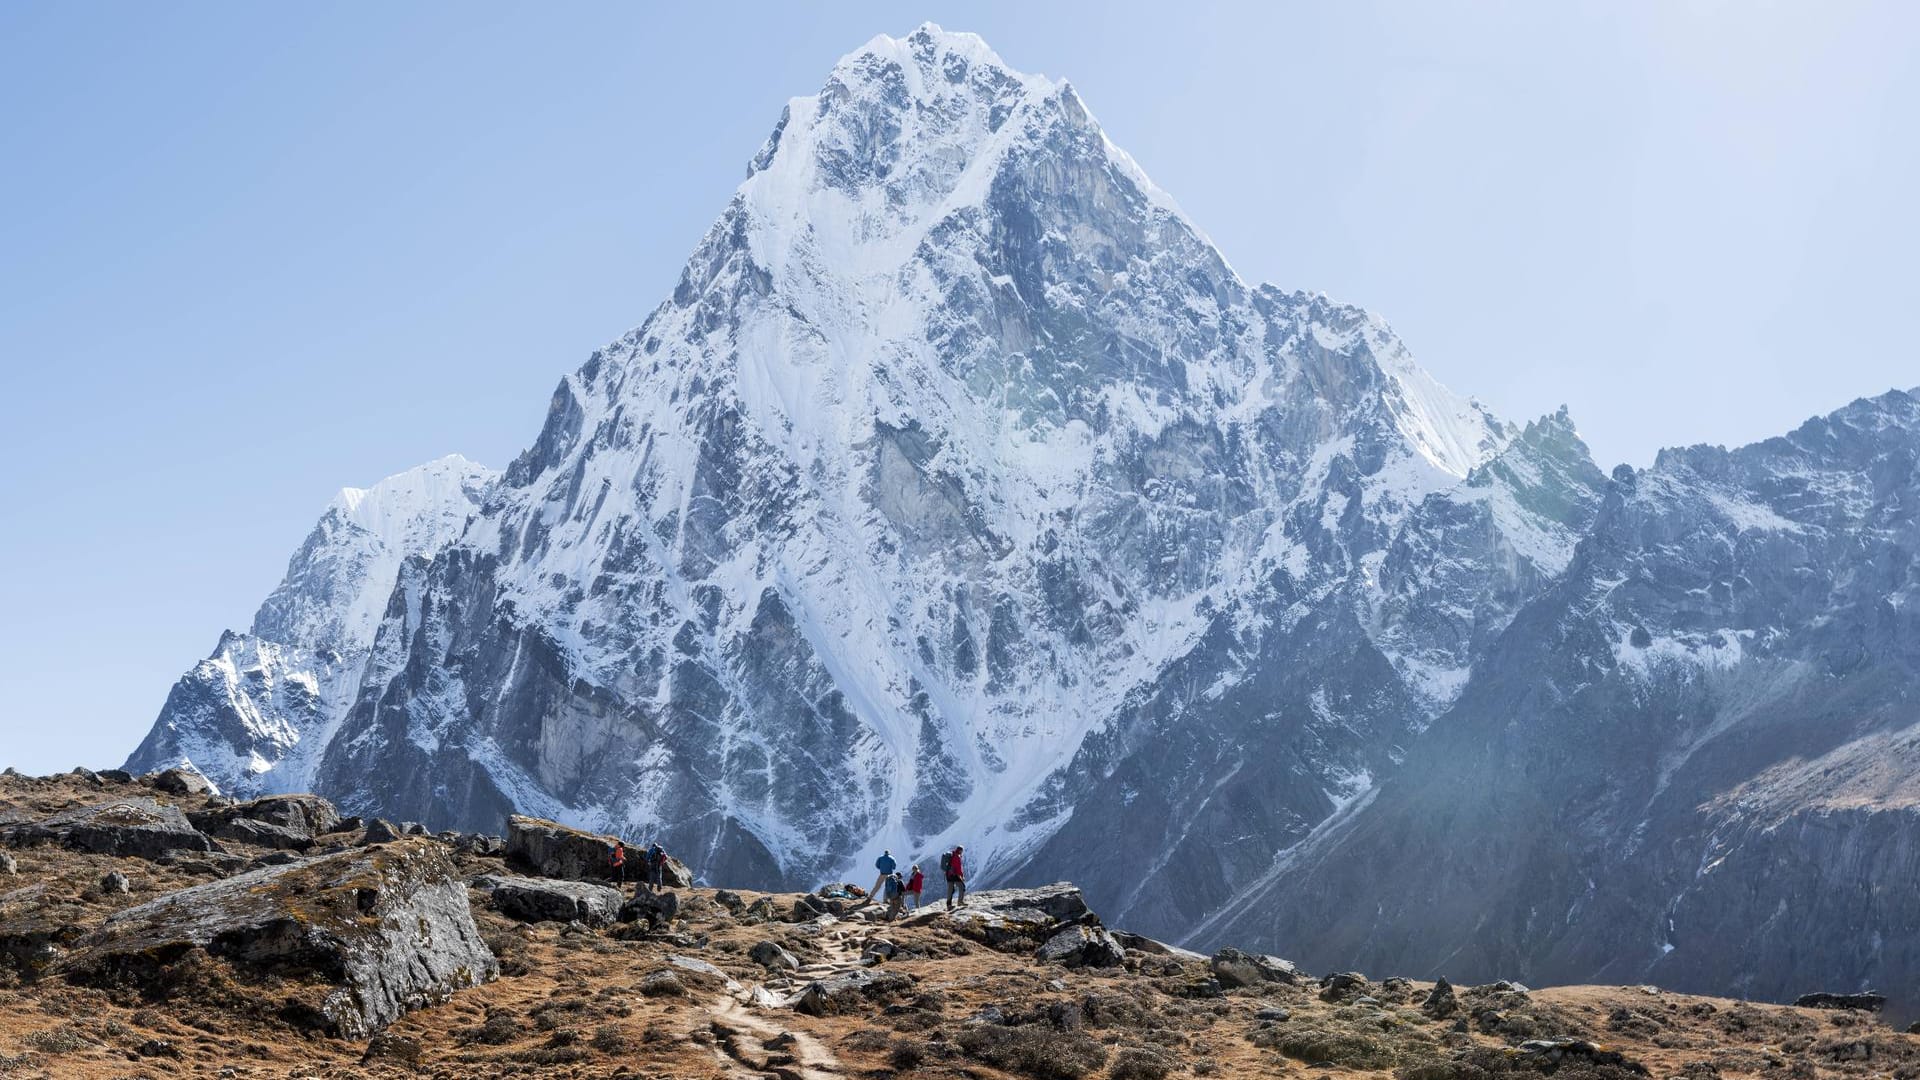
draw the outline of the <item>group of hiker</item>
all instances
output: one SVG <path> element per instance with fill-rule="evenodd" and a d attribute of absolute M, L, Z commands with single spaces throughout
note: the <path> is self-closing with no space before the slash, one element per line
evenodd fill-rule
<path fill-rule="evenodd" d="M 668 861 L 667 853 L 659 843 L 655 842 L 640 856 L 639 875 L 636 885 L 636 895 L 642 891 L 661 891 L 665 886 L 665 873 Z M 610 862 L 623 887 L 626 880 L 626 851 L 623 840 L 615 839 L 609 853 Z"/>
<path fill-rule="evenodd" d="M 922 907 L 926 876 L 918 863 L 904 874 L 890 850 L 884 850 L 874 864 L 879 874 L 872 889 L 863 900 L 861 907 L 882 899 L 886 904 L 885 916 L 891 920 L 906 912 L 909 899 L 915 912 Z M 939 868 L 946 885 L 946 906 L 948 910 L 966 904 L 967 884 L 963 845 L 957 845 L 940 855 Z M 662 891 L 665 887 L 668 856 L 662 846 L 654 841 L 639 858 L 639 877 L 636 884 L 636 895 L 642 891 Z M 610 866 L 623 886 L 626 880 L 627 854 L 623 841 L 615 838 L 608 850 Z M 847 886 L 856 895 L 858 888 Z"/>
<path fill-rule="evenodd" d="M 919 863 L 914 864 L 904 876 L 890 850 L 884 850 L 874 864 L 880 875 L 864 903 L 872 903 L 877 897 L 885 900 L 886 906 L 885 916 L 890 919 L 903 914 L 909 897 L 916 912 L 922 907 L 925 875 Z M 951 911 L 958 904 L 964 906 L 966 897 L 966 884 L 963 846 L 958 845 L 940 855 L 940 869 L 947 885 L 946 906 Z"/>

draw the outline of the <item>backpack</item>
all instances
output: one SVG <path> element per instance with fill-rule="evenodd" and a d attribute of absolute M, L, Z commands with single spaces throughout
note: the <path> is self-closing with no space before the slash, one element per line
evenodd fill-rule
<path fill-rule="evenodd" d="M 940 859 L 940 867 L 943 875 L 951 876 L 951 869 L 952 857 L 951 852 L 942 852 Z"/>

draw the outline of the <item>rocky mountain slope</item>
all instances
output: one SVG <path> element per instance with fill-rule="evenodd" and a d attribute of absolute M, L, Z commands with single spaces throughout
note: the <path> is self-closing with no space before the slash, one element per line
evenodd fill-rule
<path fill-rule="evenodd" d="M 1566 575 L 1522 610 L 1418 749 L 1418 765 L 1399 770 L 1366 804 L 1322 831 L 1199 935 L 1294 942 L 1311 962 L 1395 963 L 1410 971 L 1499 969 L 1544 982 L 1620 978 L 1778 998 L 1805 980 L 1889 990 L 1918 1005 L 1920 900 L 1900 883 L 1920 880 L 1920 765 L 1915 705 L 1920 699 L 1920 397 L 1896 391 L 1809 422 L 1789 435 L 1731 451 L 1704 446 L 1665 452 L 1648 471 L 1618 470 L 1595 522 Z"/>
<path fill-rule="evenodd" d="M 189 775 L 76 774 L 42 779 L 0 774 L 0 1075 L 61 1078 L 531 1076 L 826 1080 L 849 1076 L 1057 1080 L 1290 1075 L 1324 1069 L 1404 1080 L 1627 1080 L 1643 1076 L 1774 1080 L 1913 1075 L 1920 1066 L 1920 1037 L 1896 1032 L 1869 1011 L 1764 1006 L 1676 995 L 1647 986 L 1530 990 L 1509 981 L 1464 987 L 1345 972 L 1315 978 L 1283 960 L 1226 948 L 1204 957 L 1105 925 L 1071 884 L 977 893 L 966 907 L 888 918 L 877 908 L 827 896 L 679 888 L 636 896 L 598 880 L 607 840 L 528 821 L 505 839 L 341 819 L 325 801 L 301 794 L 239 803 L 194 792 Z M 571 861 L 575 844 L 602 859 Z"/>
<path fill-rule="evenodd" d="M 320 756 L 357 693 L 369 650 L 407 560 L 429 557 L 460 535 L 496 474 L 455 455 L 397 474 L 366 489 L 343 488 L 290 561 L 285 578 L 261 606 L 248 633 L 225 632 L 215 651 L 174 685 L 152 730 L 126 762 L 136 773 L 181 764 L 192 766 L 231 795 L 309 791 Z"/>
<path fill-rule="evenodd" d="M 351 811 L 483 831 L 516 811 L 668 844 L 703 880 L 782 890 L 858 874 L 883 847 L 921 857 L 963 841 L 981 874 L 1013 883 L 1075 879 L 1102 910 L 1140 932 L 1209 946 L 1228 938 L 1308 957 L 1483 979 L 1671 978 L 1696 989 L 1776 995 L 1800 978 L 1852 989 L 1914 970 L 1891 941 L 1913 940 L 1914 911 L 1882 886 L 1907 872 L 1911 637 L 1913 397 L 1895 392 L 1752 448 L 1672 450 L 1644 474 L 1600 472 L 1564 411 L 1514 426 L 1434 382 L 1379 317 L 1319 296 L 1248 283 L 1103 131 L 1069 84 L 1011 70 L 977 38 L 928 26 L 850 53 L 816 94 L 792 100 L 665 303 L 559 385 L 538 438 L 500 477 L 445 463 L 354 529 L 324 521 L 256 622 L 178 685 L 132 766 L 189 763 L 235 793 L 317 789 Z M 1830 928 L 1812 942 L 1774 932 L 1812 917 Z"/>

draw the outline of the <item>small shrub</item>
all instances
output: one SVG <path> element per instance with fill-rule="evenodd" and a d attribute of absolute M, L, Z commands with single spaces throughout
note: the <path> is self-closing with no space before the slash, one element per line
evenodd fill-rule
<path fill-rule="evenodd" d="M 612 1024 L 605 1024 L 597 1027 L 591 1039 L 591 1044 L 595 1050 L 608 1055 L 617 1055 L 623 1053 L 631 1048 L 631 1040 L 619 1026 Z"/>
<path fill-rule="evenodd" d="M 526 942 L 517 934 L 510 930 L 489 930 L 482 930 L 482 941 L 494 955 L 500 966 L 500 974 L 505 977 L 517 977 L 529 974 L 532 969 Z"/>
<path fill-rule="evenodd" d="M 32 1049 L 49 1054 L 63 1054 L 85 1049 L 97 1045 L 94 1041 L 82 1036 L 70 1026 L 63 1026 L 58 1028 L 36 1031 L 24 1037 L 21 1042 Z"/>
<path fill-rule="evenodd" d="M 1105 1048 L 1085 1035 L 1037 1026 L 1010 1028 L 993 1025 L 981 1025 L 964 1030 L 957 1038 L 961 1049 L 969 1056 L 1000 1069 L 1044 1080 L 1077 1080 L 1102 1066 L 1108 1057 Z"/>
<path fill-rule="evenodd" d="M 1257 1032 L 1253 1040 L 1258 1046 L 1271 1046 L 1287 1056 L 1311 1064 L 1331 1064 L 1360 1069 L 1384 1069 L 1395 1065 L 1393 1051 L 1380 1039 L 1356 1033 L 1316 1029 L 1288 1030 L 1274 1032 Z"/>
<path fill-rule="evenodd" d="M 910 1040 L 896 1039 L 892 1043 L 888 1056 L 889 1065 L 897 1071 L 906 1072 L 915 1069 L 923 1063 L 927 1056 L 927 1049 L 925 1044 Z"/>
<path fill-rule="evenodd" d="M 1135 1047 L 1121 1050 L 1116 1055 L 1108 1073 L 1109 1080 L 1165 1080 L 1173 1070 L 1174 1063 L 1172 1059 L 1160 1053 L 1142 1048 Z"/>

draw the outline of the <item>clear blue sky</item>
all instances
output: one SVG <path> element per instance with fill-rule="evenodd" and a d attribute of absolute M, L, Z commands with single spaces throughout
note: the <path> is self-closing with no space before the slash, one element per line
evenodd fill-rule
<path fill-rule="evenodd" d="M 117 763 L 150 723 L 173 679 L 212 648 L 222 627 L 243 626 L 332 492 L 455 450 L 500 467 L 533 437 L 555 380 L 655 306 L 790 97 L 815 90 L 836 58 L 878 32 L 905 33 L 923 19 L 982 33 L 1014 67 L 1071 78 L 1106 126 L 1250 278 L 1321 291 L 1383 313 L 1439 378 L 1518 420 L 1567 403 L 1604 464 L 1646 461 L 1667 442 L 1747 442 L 1863 395 L 1920 382 L 1910 323 L 1920 296 L 1920 5 L 1908 3 L 1366 4 L 1053 3 L 700 5 L 10 3 L 0 5 L 0 418 L 0 762 L 33 771 Z"/>

